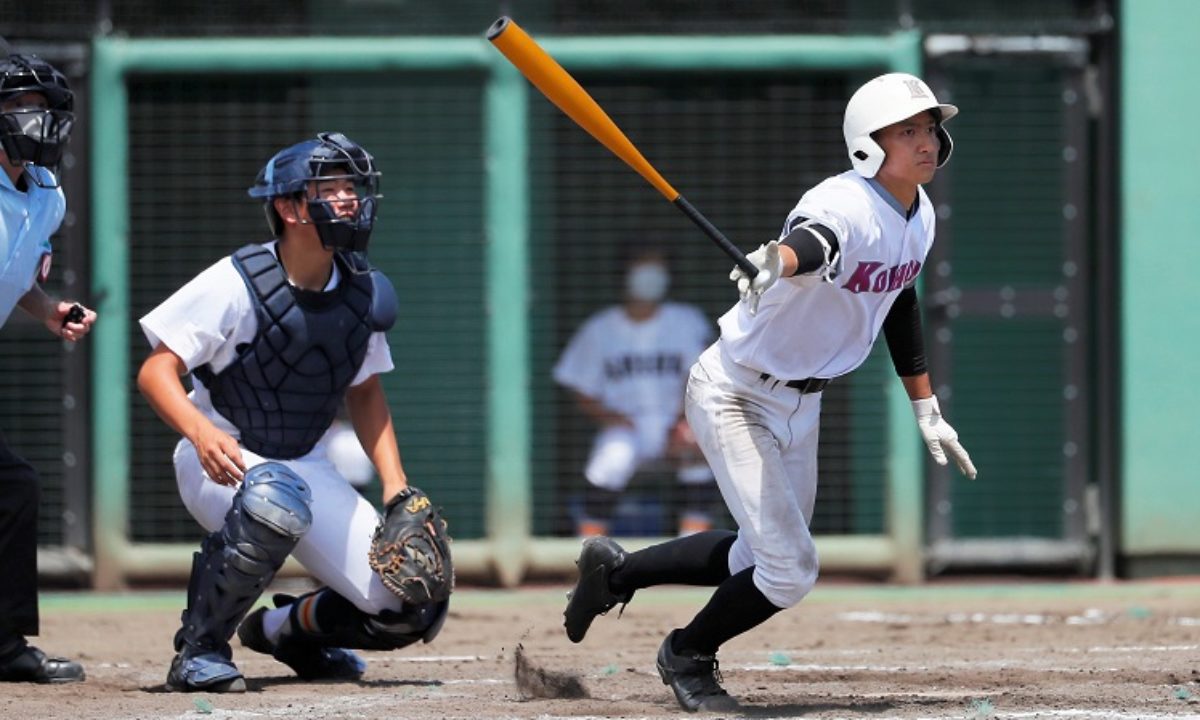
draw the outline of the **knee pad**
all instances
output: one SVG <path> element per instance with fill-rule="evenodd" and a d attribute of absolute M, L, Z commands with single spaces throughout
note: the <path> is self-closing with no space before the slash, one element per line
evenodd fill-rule
<path fill-rule="evenodd" d="M 266 462 L 255 466 L 246 471 L 239 494 L 242 508 L 246 514 L 279 534 L 299 540 L 311 526 L 312 520 L 311 508 L 312 498 L 311 490 L 303 479 L 283 464 L 274 462 Z"/>

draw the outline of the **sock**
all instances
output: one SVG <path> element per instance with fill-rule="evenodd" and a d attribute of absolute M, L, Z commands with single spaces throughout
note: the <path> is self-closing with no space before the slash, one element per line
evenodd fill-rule
<path fill-rule="evenodd" d="M 708 586 L 719 585 L 729 577 L 728 560 L 729 551 L 736 537 L 736 531 L 712 530 L 670 540 L 628 555 L 624 564 L 610 576 L 610 588 L 617 594 L 661 584 L 678 584 Z"/>
<path fill-rule="evenodd" d="M 281 638 L 286 634 L 290 634 L 291 628 L 290 618 L 291 610 L 290 605 L 279 608 L 269 609 L 263 616 L 262 621 L 264 634 L 273 645 L 278 645 Z"/>
<path fill-rule="evenodd" d="M 724 642 L 759 625 L 781 610 L 769 601 L 753 583 L 753 573 L 755 568 L 751 566 L 730 577 L 720 584 L 710 600 L 687 626 L 675 634 L 672 650 L 678 653 L 686 649 L 704 655 L 714 655 Z"/>
<path fill-rule="evenodd" d="M 337 603 L 323 602 L 328 598 L 337 596 L 323 587 L 322 589 L 302 595 L 290 604 L 268 610 L 263 617 L 263 629 L 266 636 L 272 643 L 278 644 L 280 639 L 294 633 L 313 635 L 321 635 L 325 628 L 329 627 L 326 609 Z"/>

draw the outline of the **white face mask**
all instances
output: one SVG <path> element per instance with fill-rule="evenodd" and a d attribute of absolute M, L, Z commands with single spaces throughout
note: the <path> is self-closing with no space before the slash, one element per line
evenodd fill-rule
<path fill-rule="evenodd" d="M 669 273 L 662 265 L 655 263 L 638 264 L 631 268 L 626 277 L 626 290 L 629 297 L 634 300 L 645 302 L 659 302 L 665 297 L 670 281 Z"/>

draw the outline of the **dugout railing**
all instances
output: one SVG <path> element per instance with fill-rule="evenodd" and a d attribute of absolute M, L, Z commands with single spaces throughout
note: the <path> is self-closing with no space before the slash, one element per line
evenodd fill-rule
<path fill-rule="evenodd" d="M 480 73 L 482 205 L 485 255 L 482 259 L 483 370 L 482 421 L 485 431 L 481 537 L 455 541 L 456 567 L 463 578 L 512 586 L 532 575 L 568 574 L 579 549 L 576 539 L 539 536 L 534 534 L 531 450 L 534 444 L 530 353 L 531 219 L 530 106 L 543 101 L 516 70 L 482 38 L 335 38 L 148 40 L 99 37 L 94 40 L 92 63 L 92 289 L 105 319 L 93 331 L 93 448 L 94 527 L 94 586 L 109 589 L 136 580 L 187 577 L 195 543 L 138 542 L 131 531 L 132 401 L 137 358 L 130 350 L 139 331 L 131 300 L 130 154 L 129 79 L 142 76 L 193 78 L 256 73 Z M 627 37 L 537 38 L 570 71 L 777 71 L 889 69 L 920 73 L 922 56 L 919 33 L 900 32 L 884 36 Z M 893 380 L 886 387 L 882 533 L 818 536 L 823 569 L 889 574 L 898 581 L 917 582 L 923 577 L 923 467 L 919 441 L 901 385 Z M 630 537 L 625 544 L 634 549 L 655 539 Z"/>

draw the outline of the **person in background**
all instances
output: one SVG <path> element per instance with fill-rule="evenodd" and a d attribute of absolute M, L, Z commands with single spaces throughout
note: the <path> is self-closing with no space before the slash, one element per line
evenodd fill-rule
<path fill-rule="evenodd" d="M 682 409 L 688 369 L 712 339 L 714 329 L 699 307 L 667 300 L 671 277 L 665 249 L 649 244 L 629 244 L 621 252 L 624 281 L 624 301 L 598 311 L 584 322 L 568 343 L 553 370 L 553 378 L 572 393 L 578 407 L 598 428 L 583 474 L 586 481 L 583 510 L 575 528 L 580 537 L 608 534 L 619 498 L 637 471 L 652 463 L 665 461 L 675 472 L 682 498 L 678 531 L 684 535 L 711 529 L 712 521 L 709 508 L 716 495 L 713 474 L 701 454 Z"/>

